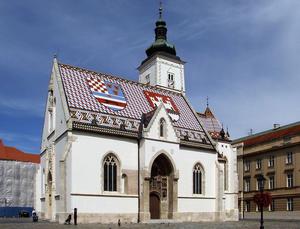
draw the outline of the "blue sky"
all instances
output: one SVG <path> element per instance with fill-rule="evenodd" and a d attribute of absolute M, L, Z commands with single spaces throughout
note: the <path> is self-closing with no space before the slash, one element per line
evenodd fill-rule
<path fill-rule="evenodd" d="M 168 27 L 168 40 L 176 45 L 177 53 L 186 63 L 185 68 L 187 95 L 197 111 L 205 110 L 207 95 L 212 109 L 219 119 L 228 127 L 233 138 L 245 136 L 251 128 L 256 132 L 271 128 L 274 123 L 286 124 L 299 121 L 300 108 L 299 104 L 300 66 L 300 0 L 255 0 L 251 1 L 237 0 L 164 0 L 164 16 Z M 158 0 L 89 0 L 85 1 L 73 0 L 28 0 L 24 1 L 14 0 L 7 1 L 1 0 L 0 5 L 0 131 L 0 137 L 7 143 L 28 152 L 38 153 L 39 151 L 47 89 L 53 56 L 56 52 L 61 62 L 94 70 L 119 75 L 136 81 L 139 75 L 136 69 L 145 56 L 145 50 L 154 40 L 154 24 L 158 14 Z"/>

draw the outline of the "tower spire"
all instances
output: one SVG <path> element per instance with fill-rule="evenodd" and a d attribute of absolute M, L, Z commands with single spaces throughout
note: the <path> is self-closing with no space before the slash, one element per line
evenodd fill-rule
<path fill-rule="evenodd" d="M 159 52 L 163 52 L 169 54 L 173 56 L 176 56 L 176 50 L 174 45 L 170 44 L 167 40 L 167 27 L 166 23 L 163 19 L 163 12 L 162 1 L 160 0 L 159 13 L 159 17 L 155 24 L 156 26 L 154 32 L 155 30 L 155 40 L 150 47 L 146 49 L 146 53 L 148 57 L 149 57 L 155 53 Z"/>
<path fill-rule="evenodd" d="M 206 101 L 207 109 L 209 106 L 209 97 L 207 96 Z"/>
<path fill-rule="evenodd" d="M 159 19 L 162 20 L 162 14 L 163 10 L 162 5 L 162 1 L 160 1 L 159 14 Z"/>

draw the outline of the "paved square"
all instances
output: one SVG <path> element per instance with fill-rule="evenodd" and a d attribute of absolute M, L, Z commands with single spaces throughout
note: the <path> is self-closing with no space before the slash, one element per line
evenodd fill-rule
<path fill-rule="evenodd" d="M 38 223 L 34 223 L 29 219 L 10 219 L 0 218 L 0 229 L 13 229 L 17 228 L 28 229 L 34 228 L 39 229 L 64 229 L 68 228 L 87 229 L 106 229 L 129 228 L 154 229 L 160 229 L 164 228 L 171 229 L 226 229 L 259 229 L 259 222 L 251 220 L 245 220 L 237 222 L 214 222 L 192 223 L 182 223 L 158 224 L 154 223 L 148 224 L 124 224 L 119 227 L 116 224 L 112 225 L 90 224 L 68 225 L 64 225 L 55 223 L 51 223 L 46 221 L 39 221 Z M 265 229 L 300 229 L 300 221 L 276 221 L 266 221 L 264 225 L 265 225 Z"/>

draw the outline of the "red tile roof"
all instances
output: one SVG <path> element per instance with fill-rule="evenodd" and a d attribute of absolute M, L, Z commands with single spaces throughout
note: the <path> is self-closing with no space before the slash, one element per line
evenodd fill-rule
<path fill-rule="evenodd" d="M 9 160 L 26 162 L 39 163 L 40 163 L 40 155 L 24 153 L 23 151 L 19 150 L 14 147 L 5 146 L 3 143 L 3 142 L 0 138 L 0 160 Z"/>
<path fill-rule="evenodd" d="M 286 128 L 283 127 L 278 129 L 272 130 L 271 131 L 264 134 L 262 134 L 258 136 L 249 137 L 249 138 L 244 140 L 244 146 L 249 146 L 266 142 L 276 139 L 281 138 L 285 136 L 290 136 L 295 134 L 300 133 L 300 125 L 295 125 L 297 126 L 293 126 Z M 282 129 L 283 128 L 285 129 Z"/>

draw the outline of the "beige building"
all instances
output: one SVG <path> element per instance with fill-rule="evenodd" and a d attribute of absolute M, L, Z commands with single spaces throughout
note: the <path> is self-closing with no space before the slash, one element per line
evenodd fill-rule
<path fill-rule="evenodd" d="M 300 207 L 300 121 L 281 127 L 275 124 L 273 129 L 238 139 L 233 142 L 233 146 L 237 148 L 238 162 L 239 192 L 239 208 L 243 217 L 246 212 L 255 212 L 259 210 L 257 205 L 253 201 L 253 196 L 259 192 L 259 185 L 257 179 L 258 175 L 262 174 L 266 180 L 264 184 L 264 190 L 270 193 L 272 197 L 272 204 L 264 211 L 269 211 L 268 215 L 287 217 L 299 215 Z"/>

